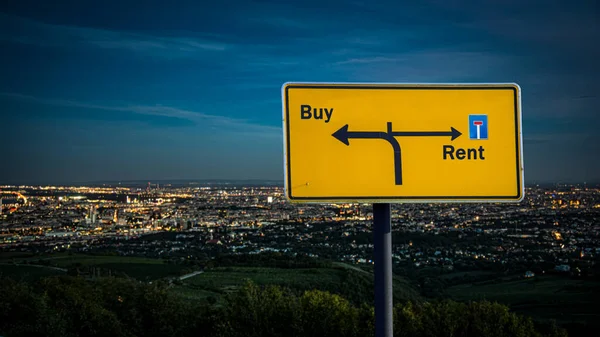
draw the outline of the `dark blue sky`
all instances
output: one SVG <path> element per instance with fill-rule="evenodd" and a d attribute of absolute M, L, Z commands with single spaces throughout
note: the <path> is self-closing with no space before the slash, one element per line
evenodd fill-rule
<path fill-rule="evenodd" d="M 418 82 L 517 82 L 522 86 L 525 169 L 525 181 L 600 181 L 600 117 L 599 113 L 600 7 L 597 1 L 460 1 L 438 0 L 416 1 L 179 1 L 170 3 L 162 1 L 43 1 L 11 0 L 0 3 L 0 132 L 3 152 L 0 165 L 0 183 L 157 179 L 283 179 L 280 88 L 285 81 Z"/>

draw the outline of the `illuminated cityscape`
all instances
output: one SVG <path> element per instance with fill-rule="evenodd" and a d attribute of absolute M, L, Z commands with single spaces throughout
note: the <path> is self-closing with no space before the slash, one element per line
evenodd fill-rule
<path fill-rule="evenodd" d="M 173 258 L 188 256 L 193 252 L 211 255 L 226 252 L 235 254 L 273 251 L 293 254 L 302 253 L 357 264 L 372 264 L 371 227 L 373 210 L 369 204 L 354 204 L 294 205 L 285 200 L 282 188 L 277 186 L 189 185 L 180 186 L 149 184 L 145 187 L 100 186 L 95 187 L 43 186 L 2 186 L 2 214 L 0 218 L 0 248 L 5 252 L 30 252 L 47 253 L 69 251 L 74 252 L 113 251 L 119 254 Z M 469 204 L 395 205 L 393 211 L 394 248 L 393 255 L 395 265 L 411 269 L 438 266 L 447 271 L 481 268 L 481 264 L 502 266 L 514 264 L 518 272 L 576 271 L 580 273 L 592 273 L 600 256 L 600 187 L 559 185 L 551 187 L 527 187 L 525 200 L 518 204 Z M 166 239 L 155 245 L 144 245 L 145 236 L 167 232 Z"/>

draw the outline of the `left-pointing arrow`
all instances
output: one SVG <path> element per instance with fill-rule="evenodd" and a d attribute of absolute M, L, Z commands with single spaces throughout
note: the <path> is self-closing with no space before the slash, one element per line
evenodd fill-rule
<path fill-rule="evenodd" d="M 349 138 L 384 138 L 386 133 L 384 132 L 372 132 L 348 131 L 348 125 L 344 125 L 344 126 L 331 135 L 344 144 L 349 145 Z"/>

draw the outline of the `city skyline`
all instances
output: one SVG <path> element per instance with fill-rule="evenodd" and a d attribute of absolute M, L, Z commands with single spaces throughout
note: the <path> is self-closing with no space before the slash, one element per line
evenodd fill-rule
<path fill-rule="evenodd" d="M 0 69 L 0 132 L 3 145 L 9 144 L 0 166 L 0 184 L 55 183 L 81 183 L 99 181 L 204 179 L 209 180 L 283 180 L 283 157 L 281 119 L 281 85 L 287 81 L 350 82 L 466 83 L 515 82 L 522 87 L 525 182 L 600 182 L 600 119 L 597 115 L 600 47 L 594 42 L 600 39 L 595 2 L 533 1 L 526 3 L 511 1 L 485 5 L 466 1 L 451 2 L 430 0 L 419 4 L 400 2 L 373 4 L 367 2 L 309 1 L 298 4 L 272 1 L 250 4 L 239 1 L 226 1 L 205 6 L 191 1 L 168 6 L 149 3 L 142 8 L 126 2 L 36 4 L 32 1 L 9 1 L 0 5 L 0 42 L 5 56 Z"/>

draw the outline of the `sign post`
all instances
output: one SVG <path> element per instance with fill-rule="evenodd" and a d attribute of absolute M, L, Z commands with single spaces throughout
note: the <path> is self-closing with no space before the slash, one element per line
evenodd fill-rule
<path fill-rule="evenodd" d="M 392 259 L 390 203 L 520 202 L 524 196 L 521 119 L 521 93 L 518 84 L 417 84 L 314 83 L 285 83 L 282 88 L 284 145 L 285 195 L 293 203 L 373 203 L 374 239 L 376 337 L 392 337 Z"/>
<path fill-rule="evenodd" d="M 375 203 L 373 206 L 373 225 L 375 270 L 374 275 L 375 299 L 375 337 L 393 337 L 393 288 L 392 265 L 392 242 L 391 219 L 391 207 L 390 203 Z"/>

